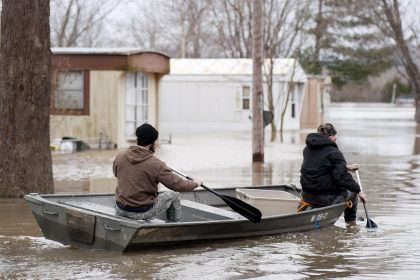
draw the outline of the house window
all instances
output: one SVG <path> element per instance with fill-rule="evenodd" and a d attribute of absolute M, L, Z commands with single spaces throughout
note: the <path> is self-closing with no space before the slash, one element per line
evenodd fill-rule
<path fill-rule="evenodd" d="M 248 86 L 243 86 L 242 95 L 242 109 L 245 110 L 249 110 L 250 108 L 250 87 Z"/>
<path fill-rule="evenodd" d="M 135 138 L 135 131 L 137 127 L 146 122 L 148 122 L 148 108 L 149 100 L 148 96 L 149 92 L 148 86 L 149 86 L 148 76 L 146 74 L 139 72 L 128 72 L 126 78 L 127 76 L 127 90 L 125 106 L 125 134 L 127 138 Z"/>
<path fill-rule="evenodd" d="M 296 104 L 295 89 L 294 85 L 291 85 L 291 90 L 290 88 L 291 92 L 291 118 L 296 118 Z"/>
<path fill-rule="evenodd" d="M 292 103 L 291 106 L 292 106 L 291 109 L 291 117 L 294 118 L 296 117 L 296 113 L 295 112 L 296 108 L 296 104 L 294 103 Z"/>
<path fill-rule="evenodd" d="M 51 113 L 58 115 L 89 115 L 89 71 L 64 71 L 62 72 L 57 72 L 55 76 L 55 82 L 52 88 L 53 93 L 51 105 Z"/>

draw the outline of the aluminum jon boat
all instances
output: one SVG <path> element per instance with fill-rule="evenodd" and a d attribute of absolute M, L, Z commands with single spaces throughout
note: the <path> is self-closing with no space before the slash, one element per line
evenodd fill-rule
<path fill-rule="evenodd" d="M 236 188 L 222 188 L 217 190 L 221 195 L 234 196 L 251 204 L 260 209 L 263 214 L 260 224 L 253 223 L 237 213 L 232 211 L 219 197 L 202 189 L 181 193 L 182 221 L 177 223 L 165 221 L 165 217 L 161 217 L 148 221 L 138 221 L 116 215 L 114 207 L 115 203 L 114 194 L 29 194 L 24 197 L 31 209 L 45 237 L 63 244 L 81 248 L 123 251 L 139 249 L 152 246 L 185 242 L 234 238 L 268 235 L 314 229 L 334 224 L 346 208 L 346 204 L 342 203 L 308 211 L 296 213 L 299 191 L 292 185 L 266 185 Z M 276 202 L 276 194 L 284 193 L 292 197 L 294 207 L 290 209 L 290 200 L 283 196 Z M 269 199 L 268 203 L 258 198 L 264 190 L 268 195 Z M 289 204 L 289 208 L 282 208 L 282 203 Z"/>

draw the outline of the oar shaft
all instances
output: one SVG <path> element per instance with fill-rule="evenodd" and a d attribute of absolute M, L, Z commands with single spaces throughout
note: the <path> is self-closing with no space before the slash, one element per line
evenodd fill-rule
<path fill-rule="evenodd" d="M 223 201 L 235 211 L 250 220 L 255 223 L 259 223 L 261 220 L 262 213 L 256 208 L 248 204 L 247 203 L 236 198 L 223 195 L 202 184 L 200 186 L 222 199 Z M 192 178 L 176 170 L 172 169 L 172 171 L 189 180 L 193 180 Z"/>
<path fill-rule="evenodd" d="M 356 174 L 357 178 L 361 191 L 363 191 L 363 189 L 360 178 L 358 170 L 356 170 Z"/>
<path fill-rule="evenodd" d="M 376 223 L 375 223 L 371 220 L 370 220 L 367 209 L 366 205 L 364 201 L 362 201 L 364 208 L 367 221 L 367 226 L 368 228 L 372 228 L 377 227 Z M 359 173 L 357 169 L 356 172 L 357 179 L 361 190 L 362 192 L 363 190 L 362 185 L 360 179 Z"/>
<path fill-rule="evenodd" d="M 199 185 L 208 191 L 214 194 L 219 195 L 218 193 L 204 185 L 204 184 Z"/>
<path fill-rule="evenodd" d="M 181 173 L 181 172 L 174 169 L 172 169 L 172 171 L 189 180 L 193 180 L 193 178 L 185 174 Z M 215 191 L 214 191 L 203 184 L 200 185 L 200 186 L 209 191 L 213 193 L 215 193 Z"/>
<path fill-rule="evenodd" d="M 208 191 L 218 196 L 220 196 L 220 194 L 210 188 L 206 186 L 202 183 L 203 184 L 199 185 Z M 193 178 L 174 169 L 171 170 L 183 177 L 189 180 L 193 180 Z"/>
<path fill-rule="evenodd" d="M 185 174 L 184 174 L 177 170 L 171 168 L 172 171 L 187 179 L 192 180 L 192 178 Z"/>

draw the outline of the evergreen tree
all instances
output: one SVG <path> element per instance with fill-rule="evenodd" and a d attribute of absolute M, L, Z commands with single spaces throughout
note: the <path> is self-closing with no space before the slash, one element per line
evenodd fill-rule
<path fill-rule="evenodd" d="M 318 0 L 317 10 L 314 22 L 313 28 L 307 31 L 315 37 L 315 47 L 308 47 L 302 51 L 300 55 L 302 64 L 308 73 L 315 74 L 321 74 L 322 68 L 325 67 L 332 78 L 333 84 L 339 87 L 352 82 L 361 82 L 366 80 L 370 76 L 377 75 L 390 68 L 394 64 L 393 53 L 394 49 L 383 42 L 383 37 L 378 36 L 380 32 L 372 22 L 366 7 L 355 0 L 338 1 L 326 0 Z"/>

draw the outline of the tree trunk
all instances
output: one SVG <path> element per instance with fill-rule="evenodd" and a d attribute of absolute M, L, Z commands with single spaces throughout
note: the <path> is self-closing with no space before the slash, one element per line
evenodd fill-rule
<path fill-rule="evenodd" d="M 284 143 L 284 122 L 285 114 L 287 110 L 289 100 L 292 93 L 292 91 L 294 87 L 292 83 L 290 83 L 288 87 L 285 103 L 283 108 L 281 112 L 280 127 L 280 142 L 283 143 Z"/>
<path fill-rule="evenodd" d="M 295 59 L 293 64 L 292 73 L 291 78 L 290 76 L 290 81 L 288 85 L 286 99 L 284 102 L 284 105 L 281 111 L 280 128 L 280 142 L 283 143 L 284 141 L 284 122 L 285 114 L 287 110 L 288 104 L 291 94 L 293 94 L 293 93 L 295 86 L 294 81 L 294 77 L 297 65 L 296 66 L 297 60 Z"/>
<path fill-rule="evenodd" d="M 262 0 L 253 0 L 253 14 L 252 36 L 253 70 L 253 87 L 252 85 L 253 93 L 253 117 L 252 119 L 253 123 L 252 148 L 253 146 L 252 157 L 253 162 L 264 162 L 264 138 L 263 115 L 263 93 L 262 74 L 263 52 L 263 35 L 262 12 L 263 14 L 262 5 L 263 5 Z"/>
<path fill-rule="evenodd" d="M 49 193 L 53 192 L 52 162 L 49 144 L 50 69 L 50 38 L 49 15 L 49 1 L 41 0 L 3 0 L 1 20 L 0 73 L 0 167 L 0 197 L 20 197 L 29 192 Z"/>
<path fill-rule="evenodd" d="M 323 1 L 325 0 L 318 0 L 318 10 L 316 18 L 316 26 L 314 30 L 315 40 L 315 49 L 313 57 L 314 68 L 313 69 L 314 74 L 321 74 L 322 70 L 322 68 L 320 62 L 320 52 L 322 47 L 321 44 L 322 37 L 323 37 L 326 31 L 326 22 L 324 18 L 323 17 Z"/>
<path fill-rule="evenodd" d="M 268 109 L 273 115 L 273 119 L 270 125 L 271 125 L 271 142 L 275 141 L 277 137 L 277 129 L 275 121 L 275 109 L 273 91 L 273 72 L 274 62 L 273 55 L 270 55 L 269 61 L 270 61 L 268 73 L 268 75 L 266 75 L 267 83 Z"/>

